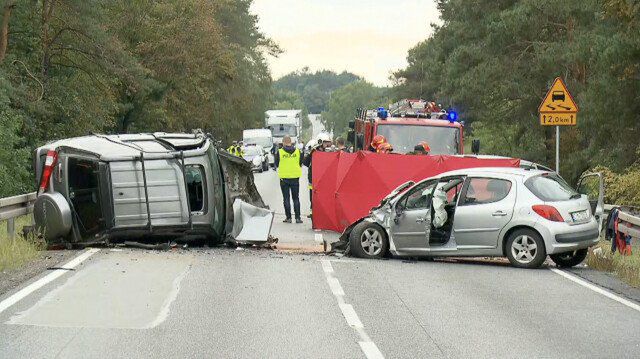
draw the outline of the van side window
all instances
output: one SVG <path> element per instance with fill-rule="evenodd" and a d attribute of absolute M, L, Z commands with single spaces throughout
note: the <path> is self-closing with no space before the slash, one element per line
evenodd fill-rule
<path fill-rule="evenodd" d="M 197 165 L 187 165 L 185 168 L 185 175 L 187 183 L 188 196 L 190 209 L 191 212 L 200 212 L 204 211 L 205 199 L 204 182 L 205 178 L 204 167 Z"/>
<path fill-rule="evenodd" d="M 507 180 L 490 178 L 470 178 L 467 189 L 463 200 L 461 203 L 462 205 L 483 204 L 497 202 L 505 198 L 509 193 L 512 186 L 511 182 Z"/>

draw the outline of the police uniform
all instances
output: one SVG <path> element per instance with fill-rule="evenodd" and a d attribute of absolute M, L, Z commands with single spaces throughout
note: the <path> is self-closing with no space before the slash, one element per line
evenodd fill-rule
<path fill-rule="evenodd" d="M 290 199 L 294 200 L 293 201 L 295 217 L 297 221 L 301 221 L 299 194 L 299 179 L 302 175 L 301 162 L 302 162 L 301 157 L 302 155 L 299 149 L 295 148 L 292 152 L 288 152 L 285 148 L 280 148 L 277 153 L 276 160 L 277 172 L 280 179 L 280 185 L 283 197 L 283 201 L 286 218 L 289 222 L 292 219 Z"/>

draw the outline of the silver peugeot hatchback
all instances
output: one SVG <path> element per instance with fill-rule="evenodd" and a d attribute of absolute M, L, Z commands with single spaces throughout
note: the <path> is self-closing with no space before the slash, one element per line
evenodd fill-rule
<path fill-rule="evenodd" d="M 397 188 L 365 217 L 348 227 L 341 237 L 351 253 L 359 257 L 378 258 L 390 254 L 397 256 L 506 256 L 515 267 L 538 268 L 548 256 L 559 266 L 570 267 L 578 264 L 586 258 L 588 248 L 598 242 L 603 212 L 603 182 L 601 174 L 590 174 L 582 178 L 577 187 L 585 194 L 580 194 L 554 172 L 516 168 L 475 168 L 447 172 L 417 183 L 409 182 Z"/>

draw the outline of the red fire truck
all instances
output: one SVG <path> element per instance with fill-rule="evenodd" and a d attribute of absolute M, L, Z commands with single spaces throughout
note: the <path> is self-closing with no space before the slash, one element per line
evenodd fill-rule
<path fill-rule="evenodd" d="M 349 141 L 354 144 L 355 150 L 369 150 L 371 142 L 376 135 L 383 135 L 393 147 L 393 152 L 403 154 L 413 151 L 415 146 L 422 141 L 426 141 L 431 149 L 430 154 L 440 154 L 449 155 L 464 154 L 464 143 L 463 124 L 458 121 L 457 114 L 453 111 L 445 111 L 434 103 L 418 99 L 405 99 L 391 105 L 388 110 L 381 108 L 374 110 L 359 110 L 356 119 L 349 123 L 350 130 L 348 136 Z M 479 149 L 479 142 L 473 141 L 473 152 L 477 153 Z"/>

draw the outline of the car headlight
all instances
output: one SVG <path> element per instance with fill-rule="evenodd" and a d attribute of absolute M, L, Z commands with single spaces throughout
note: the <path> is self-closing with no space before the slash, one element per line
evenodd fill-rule
<path fill-rule="evenodd" d="M 262 161 L 260 157 L 254 157 L 252 161 L 252 163 L 256 166 L 257 166 L 261 165 Z"/>

